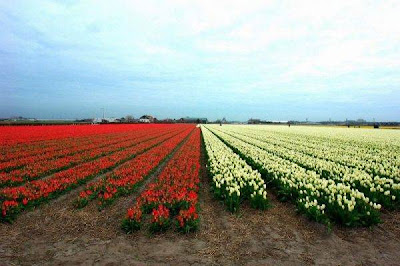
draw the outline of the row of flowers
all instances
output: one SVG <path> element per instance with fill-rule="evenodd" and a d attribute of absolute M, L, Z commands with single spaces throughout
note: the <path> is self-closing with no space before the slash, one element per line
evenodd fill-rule
<path fill-rule="evenodd" d="M 88 136 L 108 134 L 112 134 L 120 132 L 127 132 L 137 130 L 148 130 L 152 128 L 173 127 L 173 125 L 159 124 L 108 124 L 104 125 L 75 125 L 29 126 L 2 126 L 0 129 L 0 154 L 6 154 L 10 151 L 18 149 L 24 149 L 26 147 L 38 144 L 42 145 L 43 143 L 48 144 L 56 143 L 59 139 L 63 141 L 69 138 L 80 138 Z"/>
<path fill-rule="evenodd" d="M 79 149 L 71 149 L 72 154 L 69 154 L 61 157 L 59 153 L 54 155 L 48 154 L 47 158 L 39 158 L 21 169 L 16 169 L 12 171 L 0 173 L 0 187 L 11 186 L 17 186 L 27 181 L 31 181 L 42 177 L 68 168 L 112 153 L 121 150 L 128 148 L 141 142 L 146 141 L 159 136 L 161 134 L 167 134 L 171 131 L 167 129 L 162 130 L 134 131 L 123 138 L 117 137 L 108 141 L 103 140 L 103 144 L 92 145 L 84 146 Z"/>
<path fill-rule="evenodd" d="M 87 136 L 82 138 L 73 138 L 42 141 L 30 144 L 18 145 L 12 147 L 8 147 L 8 150 L 4 150 L 0 155 L 0 170 L 3 171 L 17 167 L 23 165 L 30 163 L 36 156 L 45 156 L 49 153 L 59 152 L 65 151 L 66 148 L 71 147 L 75 147 L 80 144 L 86 144 L 91 138 Z M 4 162 L 8 162 L 9 164 L 4 164 Z"/>
<path fill-rule="evenodd" d="M 96 176 L 116 167 L 120 164 L 131 159 L 138 154 L 147 150 L 172 136 L 167 136 L 163 135 L 158 138 L 154 138 L 148 141 L 142 142 L 136 145 L 104 157 L 101 157 L 95 160 L 84 163 L 57 173 L 46 179 L 29 182 L 24 185 L 17 187 L 11 187 L 0 189 L 0 199 L 1 213 L 0 220 L 5 221 L 10 221 L 20 212 L 25 209 L 38 205 L 72 189 L 86 182 Z M 183 126 L 179 127 L 171 127 L 171 131 L 173 131 L 177 134 L 182 131 L 187 129 L 189 126 Z"/>
<path fill-rule="evenodd" d="M 333 139 L 319 138 L 313 136 L 277 133 L 269 131 L 246 128 L 229 127 L 228 130 L 252 137 L 274 145 L 283 146 L 289 149 L 303 153 L 310 156 L 338 163 L 342 165 L 359 169 L 373 175 L 393 179 L 400 183 L 400 156 L 397 155 L 400 153 L 400 148 L 395 145 L 386 146 L 386 144 L 382 146 L 377 145 L 376 142 L 370 142 L 365 140 L 362 144 L 346 141 Z"/>
<path fill-rule="evenodd" d="M 131 134 L 137 134 L 139 131 L 133 131 L 129 132 L 125 132 L 117 134 L 90 136 L 83 138 L 58 140 L 54 145 L 48 146 L 46 147 L 44 143 L 41 145 L 32 145 L 28 146 L 23 150 L 9 151 L 0 163 L 0 171 L 4 172 L 8 172 L 11 170 L 25 166 L 28 166 L 37 161 L 41 161 L 54 159 L 63 157 L 84 151 L 115 143 L 129 139 Z"/>
<path fill-rule="evenodd" d="M 324 178 L 314 171 L 306 169 L 295 163 L 268 152 L 265 150 L 245 142 L 221 131 L 215 128 L 212 128 L 213 133 L 223 140 L 253 166 L 259 170 L 268 181 L 277 188 L 280 199 L 293 200 L 297 205 L 299 211 L 304 213 L 314 220 L 328 224 L 335 222 L 348 226 L 366 226 L 379 223 L 380 219 L 380 215 L 379 211 L 381 205 L 368 198 L 364 193 L 344 183 L 338 183 L 331 179 Z"/>
<path fill-rule="evenodd" d="M 345 147 L 347 146 L 346 152 L 351 152 L 351 147 L 365 150 L 368 154 L 373 155 L 377 152 L 382 153 L 382 155 L 398 151 L 400 145 L 399 134 L 397 131 L 387 130 L 355 129 L 347 129 L 335 127 L 312 127 L 294 126 L 296 127 L 278 126 L 272 128 L 268 126 L 259 126 L 255 128 L 253 126 L 254 131 L 270 132 L 281 136 L 285 136 L 289 139 L 298 139 L 296 140 L 306 139 L 312 143 L 317 144 L 323 142 L 330 146 L 334 146 L 339 145 Z"/>
<path fill-rule="evenodd" d="M 342 183 L 348 185 L 352 188 L 358 189 L 375 202 L 382 204 L 385 208 L 394 208 L 400 206 L 400 184 L 394 179 L 376 176 L 375 177 L 364 171 L 357 168 L 351 167 L 331 161 L 311 156 L 307 154 L 295 150 L 295 148 L 276 145 L 269 143 L 267 138 L 262 140 L 262 135 L 255 138 L 235 132 L 234 133 L 230 132 L 229 134 L 239 139 L 263 149 L 268 152 L 287 160 L 291 161 L 306 169 L 314 171 L 324 178 L 332 180 L 336 183 Z"/>
<path fill-rule="evenodd" d="M 71 125 L 63 126 L 13 126 L 7 127 L 5 126 L 0 128 L 0 162 L 10 161 L 16 159 L 22 159 L 31 156 L 40 156 L 49 152 L 52 153 L 62 150 L 69 149 L 74 146 L 78 145 L 94 138 L 104 137 L 109 138 L 115 138 L 126 134 L 130 134 L 135 131 L 163 129 L 164 128 L 173 128 L 175 125 L 152 124 L 148 125 L 140 124 L 119 124 L 117 125 L 101 125 L 91 126 L 83 125 L 75 126 Z"/>
<path fill-rule="evenodd" d="M 212 176 L 212 187 L 215 195 L 220 199 L 224 200 L 229 210 L 233 212 L 237 211 L 241 202 L 248 199 L 254 208 L 265 209 L 268 207 L 268 203 L 266 185 L 259 172 L 250 166 L 212 133 L 207 128 L 202 125 L 202 131 L 208 159 L 208 165 L 207 165 L 210 176 Z"/>
<path fill-rule="evenodd" d="M 138 230 L 148 221 L 151 232 L 166 231 L 174 222 L 180 231 L 184 232 L 188 232 L 196 230 L 199 224 L 198 205 L 198 201 L 200 158 L 200 129 L 196 128 L 189 138 L 177 152 L 173 156 L 159 176 L 156 182 L 150 184 L 141 194 L 136 200 L 134 206 L 128 209 L 126 216 L 122 222 L 122 228 L 128 233 Z M 149 219 L 146 219 L 146 214 L 150 215 Z"/>
<path fill-rule="evenodd" d="M 142 183 L 152 172 L 172 151 L 182 140 L 186 138 L 193 128 L 191 127 L 160 144 L 152 148 L 132 159 L 128 161 L 99 180 L 88 184 L 85 189 L 79 195 L 75 203 L 76 208 L 81 208 L 87 205 L 91 201 L 97 199 L 100 209 L 112 203 L 116 199 L 121 196 L 128 195 Z"/>

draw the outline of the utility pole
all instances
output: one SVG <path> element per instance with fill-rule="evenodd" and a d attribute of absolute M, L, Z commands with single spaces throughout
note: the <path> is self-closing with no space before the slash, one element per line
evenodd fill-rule
<path fill-rule="evenodd" d="M 103 118 L 104 121 L 105 117 L 105 109 L 103 108 L 101 108 L 103 115 L 102 119 Z"/>

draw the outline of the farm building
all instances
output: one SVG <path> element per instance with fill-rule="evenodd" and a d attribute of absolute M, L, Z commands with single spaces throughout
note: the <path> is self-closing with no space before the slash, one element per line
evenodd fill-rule
<path fill-rule="evenodd" d="M 97 118 L 93 119 L 93 123 L 116 123 L 120 122 L 120 120 L 116 118 L 112 117 L 110 118 Z"/>
<path fill-rule="evenodd" d="M 140 117 L 139 122 L 142 123 L 153 123 L 155 119 L 153 116 L 149 115 L 144 115 Z"/>

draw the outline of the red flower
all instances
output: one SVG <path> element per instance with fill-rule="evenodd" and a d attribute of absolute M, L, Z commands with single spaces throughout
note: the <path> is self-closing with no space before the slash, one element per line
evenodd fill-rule
<path fill-rule="evenodd" d="M 131 220 L 136 220 L 134 221 L 140 222 L 142 216 L 142 212 L 140 208 L 136 207 L 128 209 L 127 214 L 127 218 Z"/>
<path fill-rule="evenodd" d="M 152 223 L 163 224 L 165 220 L 169 219 L 169 214 L 170 216 L 169 209 L 167 208 L 163 205 L 159 205 L 157 209 L 153 209 L 152 214 Z"/>
<path fill-rule="evenodd" d="M 184 227 L 186 223 L 186 222 L 191 221 L 197 220 L 198 219 L 198 215 L 196 209 L 194 205 L 191 205 L 189 209 L 187 210 L 180 210 L 179 214 L 177 217 L 180 227 Z"/>

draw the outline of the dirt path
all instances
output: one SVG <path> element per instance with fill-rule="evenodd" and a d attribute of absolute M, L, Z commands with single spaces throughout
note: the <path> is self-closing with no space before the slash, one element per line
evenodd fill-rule
<path fill-rule="evenodd" d="M 118 199 L 113 205 L 99 212 L 94 203 L 81 210 L 75 210 L 72 206 L 75 190 L 62 200 L 43 205 L 39 209 L 21 214 L 13 225 L 0 224 L 0 265 L 94 265 L 157 265 L 161 264 L 182 265 L 192 264 L 221 265 L 308 265 L 312 264 L 335 265 L 400 265 L 400 212 L 382 214 L 384 223 L 372 229 L 349 229 L 334 227 L 330 234 L 324 226 L 309 221 L 301 215 L 297 215 L 293 205 L 277 201 L 272 192 L 268 193 L 274 207 L 265 211 L 254 210 L 245 205 L 240 210 L 238 214 L 230 214 L 220 202 L 214 199 L 209 190 L 210 184 L 203 167 L 201 178 L 200 203 L 201 209 L 201 226 L 198 232 L 186 235 L 171 231 L 164 234 L 150 236 L 145 229 L 131 235 L 125 235 L 119 226 L 126 209 L 134 200 L 133 196 Z M 205 164 L 203 151 L 202 166 Z"/>

